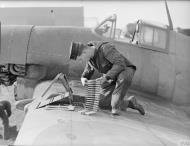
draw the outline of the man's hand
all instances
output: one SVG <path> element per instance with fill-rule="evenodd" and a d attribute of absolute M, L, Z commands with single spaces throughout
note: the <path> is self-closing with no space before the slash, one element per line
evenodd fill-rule
<path fill-rule="evenodd" d="M 110 86 L 110 84 L 114 81 L 111 79 L 107 79 L 104 75 L 101 79 L 101 87 L 104 88 L 108 88 L 106 87 Z"/>
<path fill-rule="evenodd" d="M 82 85 L 85 86 L 88 80 L 87 78 L 83 78 L 82 76 L 81 81 Z"/>

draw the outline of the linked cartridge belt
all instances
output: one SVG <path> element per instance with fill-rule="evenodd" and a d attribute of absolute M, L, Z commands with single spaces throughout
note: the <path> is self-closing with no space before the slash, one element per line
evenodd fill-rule
<path fill-rule="evenodd" d="M 99 80 L 88 80 L 86 88 L 87 88 L 86 91 L 86 95 L 85 108 L 87 111 L 91 111 L 96 112 L 98 111 L 100 98 L 101 88 L 101 81 Z"/>

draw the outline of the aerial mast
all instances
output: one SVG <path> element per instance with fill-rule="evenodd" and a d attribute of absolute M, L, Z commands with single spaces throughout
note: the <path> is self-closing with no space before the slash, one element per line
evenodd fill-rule
<path fill-rule="evenodd" d="M 168 19 L 169 25 L 170 30 L 173 30 L 173 25 L 170 14 L 167 3 L 167 1 L 165 0 L 165 5 Z"/>

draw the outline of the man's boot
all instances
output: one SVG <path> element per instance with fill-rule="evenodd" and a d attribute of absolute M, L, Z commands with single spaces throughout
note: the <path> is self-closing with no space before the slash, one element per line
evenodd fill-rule
<path fill-rule="evenodd" d="M 136 98 L 134 96 L 130 96 L 127 100 L 128 100 L 128 107 L 130 107 L 131 108 L 139 111 L 141 115 L 145 115 L 145 112 L 143 106 L 137 102 Z"/>

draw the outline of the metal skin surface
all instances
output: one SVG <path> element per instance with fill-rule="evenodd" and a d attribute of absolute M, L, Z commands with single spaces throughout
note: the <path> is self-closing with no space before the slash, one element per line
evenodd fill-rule
<path fill-rule="evenodd" d="M 51 108 L 47 106 L 46 107 L 36 108 L 39 103 L 49 99 L 50 94 L 64 92 L 65 90 L 61 84 L 62 83 L 54 83 L 43 99 L 41 96 L 45 90 L 50 85 L 51 81 L 47 81 L 40 84 L 35 88 L 33 101 L 27 106 L 28 110 L 26 114 L 21 128 L 15 141 L 14 146 L 21 146 L 59 146 L 85 146 L 92 145 L 97 146 L 114 145 L 121 146 L 125 145 L 140 146 L 161 146 L 166 145 L 177 146 L 181 140 L 186 140 L 190 132 L 189 123 L 189 118 L 185 117 L 182 113 L 180 115 L 179 111 L 175 111 L 173 107 L 160 104 L 157 103 L 144 101 L 147 115 L 143 116 L 133 110 L 128 110 L 128 112 L 121 112 L 119 116 L 111 116 L 109 110 L 98 110 L 96 114 L 90 116 L 84 115 L 78 112 L 82 108 L 75 106 L 75 111 L 69 111 L 65 108 L 62 108 L 58 105 Z M 79 99 L 79 95 L 84 98 L 85 90 L 83 86 L 73 81 L 71 87 L 74 93 L 74 101 Z M 83 102 L 85 100 L 79 100 Z"/>
<path fill-rule="evenodd" d="M 28 98 L 32 98 L 34 86 L 43 80 L 51 79 L 58 74 L 57 73 L 61 72 L 65 74 L 70 78 L 77 78 L 79 79 L 84 67 L 84 63 L 79 61 L 73 61 L 69 60 L 69 48 L 71 41 L 79 41 L 85 43 L 92 40 L 109 41 L 113 42 L 116 46 L 117 49 L 137 66 L 137 70 L 134 79 L 132 87 L 135 89 L 162 97 L 166 99 L 182 105 L 190 103 L 190 99 L 189 97 L 190 93 L 189 89 L 190 85 L 189 81 L 190 75 L 190 66 L 189 55 L 190 37 L 166 29 L 168 36 L 168 41 L 167 52 L 161 52 L 149 47 L 140 46 L 140 44 L 133 44 L 116 39 L 102 36 L 92 29 L 75 27 L 33 26 L 1 26 L 1 46 L 0 63 L 1 65 L 16 64 L 25 66 L 25 75 L 15 75 L 17 78 L 17 100 Z"/>
<path fill-rule="evenodd" d="M 1 42 L 0 59 L 2 84 L 9 85 L 13 84 L 16 79 L 17 81 L 17 90 L 15 90 L 16 100 L 32 98 L 33 94 L 33 90 L 37 84 L 44 80 L 51 79 L 61 72 L 65 74 L 70 78 L 77 78 L 79 79 L 84 67 L 84 63 L 79 61 L 80 60 L 74 61 L 69 60 L 69 47 L 72 41 L 79 41 L 85 43 L 92 40 L 105 41 L 110 41 L 114 43 L 119 51 L 136 65 L 137 69 L 132 86 L 133 89 L 148 93 L 161 97 L 180 105 L 190 105 L 190 99 L 189 97 L 190 93 L 190 64 L 189 55 L 190 37 L 173 31 L 171 26 L 161 26 L 141 21 L 140 21 L 135 25 L 139 27 L 135 32 L 134 39 L 137 37 L 137 41 L 129 42 L 121 39 L 118 29 L 116 29 L 116 22 L 117 20 L 115 15 L 109 17 L 93 29 L 81 27 L 47 26 L 23 26 L 15 25 L 9 26 L 1 25 Z M 142 41 L 149 41 L 149 36 L 142 36 L 146 33 L 148 29 L 158 31 L 153 34 L 160 34 L 158 43 L 155 47 L 152 43 L 143 44 Z M 103 31 L 102 26 L 108 22 L 112 24 Z M 108 35 L 104 32 L 107 28 L 111 30 Z M 169 18 L 170 25 L 173 24 Z"/>
<path fill-rule="evenodd" d="M 15 88 L 15 98 L 19 103 L 17 104 L 18 108 L 23 109 L 27 112 L 21 128 L 15 141 L 14 145 L 39 145 L 43 146 L 52 145 L 84 146 L 89 145 L 99 146 L 114 145 L 120 146 L 127 145 L 140 146 L 144 145 L 148 146 L 177 145 L 183 140 L 189 140 L 190 131 L 189 118 L 169 102 L 159 100 L 154 102 L 145 97 L 142 102 L 146 112 L 145 116 L 141 116 L 133 110 L 132 111 L 122 112 L 120 116 L 114 117 L 110 115 L 110 111 L 99 110 L 95 115 L 91 116 L 81 115 L 75 108 L 75 111 L 69 111 L 57 105 L 49 109 L 46 107 L 37 108 L 40 103 L 44 102 L 53 94 L 64 92 L 64 87 L 59 84 L 54 85 L 55 88 L 51 88 L 45 97 L 42 98 L 43 93 L 50 84 L 47 80 L 51 80 L 60 72 L 66 74 L 70 81 L 74 79 L 79 79 L 84 67 L 85 63 L 79 60 L 75 61 L 69 60 L 69 48 L 72 41 L 79 41 L 85 43 L 92 40 L 105 41 L 111 41 L 121 53 L 137 66 L 137 70 L 133 82 L 132 88 L 138 91 L 149 93 L 144 95 L 159 98 L 164 98 L 179 105 L 190 105 L 190 52 L 189 48 L 190 44 L 190 37 L 173 31 L 171 26 L 161 26 L 142 21 L 138 21 L 135 25 L 136 30 L 130 42 L 125 38 L 120 36 L 119 31 L 116 27 L 116 15 L 107 18 L 96 27 L 92 29 L 81 27 L 49 26 L 1 26 L 0 72 L 0 83 L 7 85 L 12 85 L 16 79 Z M 84 102 L 84 95 L 77 82 L 71 87 L 75 94 L 79 94 L 82 102 Z M 96 72 L 93 79 L 101 75 Z M 107 27 L 107 22 L 111 23 L 110 27 Z M 151 29 L 153 33 L 149 33 Z"/>
<path fill-rule="evenodd" d="M 15 145 L 61 145 L 75 146 L 82 145 L 93 145 L 97 146 L 110 145 L 116 145 L 131 144 L 134 142 L 129 140 L 132 138 L 132 133 L 135 134 L 134 131 L 138 132 L 137 137 L 144 134 L 148 134 L 146 138 L 142 137 L 138 139 L 138 144 L 145 145 L 152 145 L 159 144 L 159 141 L 148 142 L 149 139 L 155 139 L 153 136 L 144 130 L 136 128 L 132 128 L 126 125 L 127 119 L 118 118 L 113 120 L 107 113 L 102 113 L 96 116 L 90 116 L 86 117 L 77 112 L 71 112 L 57 109 L 53 110 L 38 109 L 27 115 L 24 122 L 25 122 L 16 140 Z"/>
<path fill-rule="evenodd" d="M 131 121 L 126 118 L 122 118 L 122 117 L 114 119 L 106 113 L 100 113 L 95 116 L 84 116 L 77 112 L 73 112 L 56 109 L 52 110 L 38 109 L 27 115 L 24 121 L 24 124 L 21 129 L 17 138 L 15 145 L 39 145 L 44 146 L 49 145 L 47 146 L 54 145 L 58 146 L 65 145 L 69 146 L 88 145 L 100 146 L 109 145 L 116 145 L 121 146 L 125 144 L 133 145 L 134 143 L 133 138 L 135 134 L 138 139 L 135 145 L 145 145 L 149 146 L 154 145 L 159 145 L 160 143 L 156 138 L 144 129 L 143 126 L 139 126 L 137 122 L 133 124 L 138 126 L 136 127 L 131 127 L 125 123 L 130 123 Z M 147 136 L 140 136 L 145 135 Z"/>

